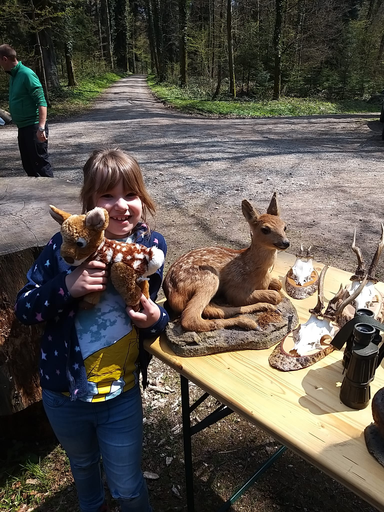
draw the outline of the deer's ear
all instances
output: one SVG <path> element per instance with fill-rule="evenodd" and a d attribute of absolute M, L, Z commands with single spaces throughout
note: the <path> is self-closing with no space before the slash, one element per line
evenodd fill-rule
<path fill-rule="evenodd" d="M 98 231 L 102 231 L 107 227 L 109 223 L 109 219 L 108 212 L 104 208 L 96 207 L 89 211 L 86 215 L 85 220 L 85 224 L 87 228 L 94 229 Z"/>
<path fill-rule="evenodd" d="M 271 201 L 267 210 L 267 214 L 278 216 L 280 215 L 280 211 L 276 192 L 274 192 Z"/>
<path fill-rule="evenodd" d="M 55 221 L 57 221 L 60 225 L 64 223 L 63 222 L 71 216 L 71 214 L 61 210 L 51 205 L 50 206 L 50 214 Z"/>
<path fill-rule="evenodd" d="M 242 212 L 244 216 L 248 223 L 252 222 L 257 221 L 260 215 L 258 211 L 246 200 L 244 199 L 242 202 Z"/>

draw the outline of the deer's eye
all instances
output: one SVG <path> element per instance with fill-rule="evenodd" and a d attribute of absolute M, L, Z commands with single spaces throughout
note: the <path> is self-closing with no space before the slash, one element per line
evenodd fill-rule
<path fill-rule="evenodd" d="M 77 247 L 82 248 L 86 247 L 87 243 L 85 239 L 81 237 L 77 239 L 76 244 Z"/>
<path fill-rule="evenodd" d="M 285 232 L 287 230 L 287 226 L 285 226 L 284 229 Z"/>
<path fill-rule="evenodd" d="M 266 235 L 270 233 L 271 231 L 272 230 L 268 227 L 262 227 L 261 229 L 262 233 Z"/>

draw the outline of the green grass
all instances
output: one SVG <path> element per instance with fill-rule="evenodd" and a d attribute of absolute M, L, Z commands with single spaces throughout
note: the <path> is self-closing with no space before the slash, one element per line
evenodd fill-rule
<path fill-rule="evenodd" d="M 249 99 L 221 100 L 214 101 L 204 98 L 205 94 L 189 90 L 188 88 L 183 89 L 173 85 L 156 83 L 152 78 L 148 78 L 148 84 L 156 97 L 166 104 L 185 113 L 235 117 L 265 117 L 288 116 L 328 115 L 337 114 L 370 113 L 377 115 L 380 110 L 380 103 L 374 104 L 359 100 L 333 101 L 327 101 L 309 98 L 293 98 L 283 97 L 278 101 L 269 100 L 261 101 L 250 101 Z"/>

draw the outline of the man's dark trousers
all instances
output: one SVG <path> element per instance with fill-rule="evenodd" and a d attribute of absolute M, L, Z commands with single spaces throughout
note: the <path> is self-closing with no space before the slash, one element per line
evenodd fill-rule
<path fill-rule="evenodd" d="M 42 142 L 38 141 L 37 136 L 38 124 L 36 124 L 18 129 L 18 143 L 23 167 L 28 176 L 41 177 L 53 177 L 53 174 L 49 160 L 48 153 L 48 141 Z M 45 133 L 48 139 L 49 130 L 47 124 L 45 127 Z"/>

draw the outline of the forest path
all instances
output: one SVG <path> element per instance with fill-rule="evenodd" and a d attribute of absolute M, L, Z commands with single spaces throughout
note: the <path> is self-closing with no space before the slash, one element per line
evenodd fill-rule
<path fill-rule="evenodd" d="M 358 241 L 369 259 L 376 246 L 380 232 L 380 223 L 384 221 L 384 192 L 383 143 L 378 115 L 324 116 L 251 119 L 217 118 L 185 115 L 172 110 L 155 100 L 146 84 L 145 76 L 136 75 L 118 81 L 107 90 L 86 114 L 60 122 L 50 123 L 50 152 L 56 180 L 68 181 L 74 184 L 81 183 L 81 168 L 94 148 L 118 147 L 136 157 L 142 167 L 148 188 L 159 206 L 155 227 L 166 236 L 169 246 L 168 265 L 176 257 L 193 247 L 218 244 L 240 247 L 249 241 L 247 226 L 241 215 L 241 200 L 246 197 L 263 212 L 275 190 L 279 193 L 282 216 L 287 221 L 292 253 L 296 252 L 301 244 L 313 246 L 314 258 L 353 272 L 356 259 L 349 249 L 354 227 L 358 229 Z M 1 129 L 2 145 L 0 161 L 0 177 L 23 176 L 17 145 L 17 129 L 11 125 Z"/>

